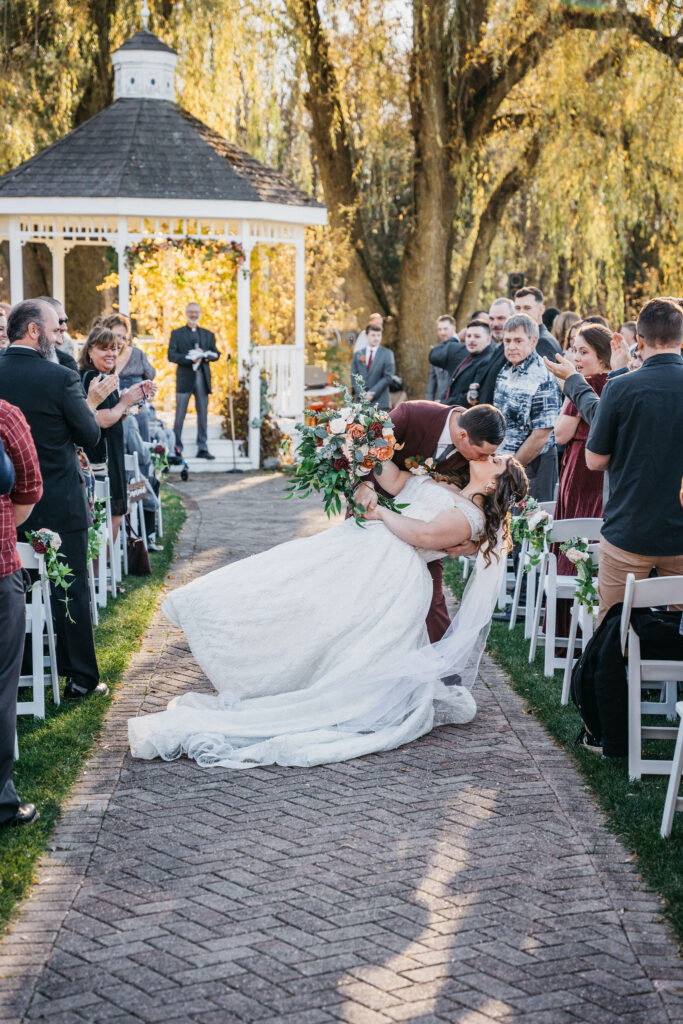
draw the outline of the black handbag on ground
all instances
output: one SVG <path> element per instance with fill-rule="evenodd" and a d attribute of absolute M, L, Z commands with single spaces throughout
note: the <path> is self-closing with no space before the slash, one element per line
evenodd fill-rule
<path fill-rule="evenodd" d="M 127 534 L 127 544 L 128 570 L 129 574 L 139 576 L 148 576 L 152 575 L 151 565 L 148 552 L 143 540 L 134 533 L 130 521 L 130 517 L 126 516 Z"/>

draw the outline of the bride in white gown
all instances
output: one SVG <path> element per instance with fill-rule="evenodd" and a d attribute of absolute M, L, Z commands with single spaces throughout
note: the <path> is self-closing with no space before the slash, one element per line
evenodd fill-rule
<path fill-rule="evenodd" d="M 452 485 L 401 471 L 390 462 L 383 465 L 382 487 L 408 505 L 401 515 L 379 507 L 361 528 L 352 518 L 312 537 L 297 539 L 216 570 L 171 593 L 161 607 L 169 620 L 184 630 L 193 655 L 219 694 L 187 693 L 173 700 L 166 711 L 129 720 L 129 741 L 133 757 L 173 759 L 185 755 L 201 765 L 245 768 L 273 763 L 305 766 L 342 760 L 401 745 L 429 731 L 436 724 L 471 721 L 477 709 L 471 691 L 506 562 L 508 509 L 525 495 L 528 481 L 515 459 L 493 456 L 487 461 L 470 463 L 471 482 L 462 492 Z M 430 646 L 424 623 L 433 592 L 427 563 L 471 537 L 479 547 L 475 568 L 454 623 L 441 641 Z"/>

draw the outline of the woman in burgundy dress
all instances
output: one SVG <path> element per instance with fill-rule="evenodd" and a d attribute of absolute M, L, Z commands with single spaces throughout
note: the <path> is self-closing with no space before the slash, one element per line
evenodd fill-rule
<path fill-rule="evenodd" d="M 558 497 L 554 519 L 586 518 L 602 518 L 604 472 L 588 470 L 585 459 L 585 446 L 589 433 L 589 424 L 582 419 L 573 403 L 565 399 L 555 430 L 556 443 L 566 445 L 560 472 Z M 583 322 L 574 332 L 573 351 L 577 371 L 582 373 L 595 392 L 600 395 L 607 381 L 611 351 L 611 332 L 603 325 Z M 557 636 L 566 637 L 569 632 L 571 605 L 569 600 L 559 600 L 557 611 Z M 576 575 L 576 568 L 557 548 L 558 575 Z"/>

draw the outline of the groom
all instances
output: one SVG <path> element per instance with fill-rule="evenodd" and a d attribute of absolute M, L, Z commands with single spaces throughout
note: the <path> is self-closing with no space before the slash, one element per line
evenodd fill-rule
<path fill-rule="evenodd" d="M 393 460 L 401 469 L 405 469 L 405 459 L 412 456 L 435 459 L 438 471 L 447 475 L 463 474 L 465 483 L 469 474 L 469 462 L 486 460 L 497 451 L 505 436 L 505 419 L 499 410 L 490 405 L 478 405 L 468 410 L 458 406 L 446 407 L 439 403 L 419 400 L 402 402 L 391 413 L 395 436 L 402 449 L 396 452 Z M 433 596 L 426 622 L 430 642 L 434 643 L 443 637 L 450 624 L 443 588 L 443 561 L 429 561 L 428 568 L 433 581 Z M 356 490 L 355 499 L 369 510 L 377 506 L 377 490 L 383 493 L 380 482 L 371 475 Z M 451 557 L 472 554 L 475 549 L 472 541 L 447 551 Z"/>

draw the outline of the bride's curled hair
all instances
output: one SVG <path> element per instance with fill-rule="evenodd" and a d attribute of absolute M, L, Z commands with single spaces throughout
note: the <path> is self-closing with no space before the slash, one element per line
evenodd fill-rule
<path fill-rule="evenodd" d="M 491 556 L 495 548 L 500 527 L 502 526 L 502 540 L 501 551 L 507 551 L 510 547 L 510 516 L 512 507 L 524 499 L 528 493 L 529 485 L 526 473 L 520 462 L 512 456 L 506 459 L 505 470 L 496 478 L 495 487 L 490 492 L 477 495 L 485 519 L 484 532 L 476 542 L 477 549 L 481 552 L 487 567 L 491 562 Z"/>

